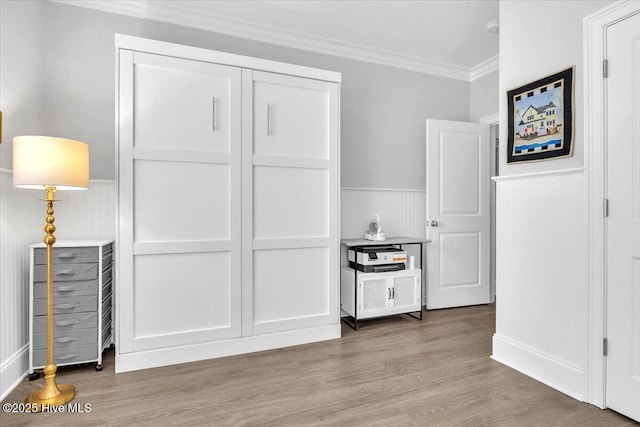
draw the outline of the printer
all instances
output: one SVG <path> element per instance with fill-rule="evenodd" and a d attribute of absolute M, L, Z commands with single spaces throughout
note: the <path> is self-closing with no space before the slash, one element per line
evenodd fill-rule
<path fill-rule="evenodd" d="M 403 270 L 406 268 L 407 256 L 407 252 L 396 247 L 392 246 L 375 246 L 371 247 L 360 247 L 355 250 L 349 248 L 348 255 L 349 266 L 362 272 L 382 272 Z"/>

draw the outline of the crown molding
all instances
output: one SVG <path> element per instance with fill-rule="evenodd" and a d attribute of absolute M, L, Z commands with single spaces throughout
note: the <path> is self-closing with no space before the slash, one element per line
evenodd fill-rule
<path fill-rule="evenodd" d="M 499 54 L 492 57 L 470 68 L 470 81 L 473 81 L 492 73 L 499 69 Z"/>
<path fill-rule="evenodd" d="M 497 70 L 497 56 L 470 68 L 427 60 L 411 56 L 401 55 L 391 52 L 327 39 L 310 35 L 247 22 L 217 15 L 188 10 L 158 1 L 151 2 L 146 0 L 48 0 L 51 2 L 88 8 L 105 12 L 179 25 L 282 46 L 368 62 L 469 82 Z"/>

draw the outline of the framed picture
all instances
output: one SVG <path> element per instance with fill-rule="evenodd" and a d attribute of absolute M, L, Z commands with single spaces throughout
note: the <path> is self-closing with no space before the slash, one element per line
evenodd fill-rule
<path fill-rule="evenodd" d="M 565 70 L 507 92 L 508 116 L 508 140 L 507 163 L 540 160 L 569 156 L 572 154 L 573 136 L 573 84 L 574 66 Z"/>

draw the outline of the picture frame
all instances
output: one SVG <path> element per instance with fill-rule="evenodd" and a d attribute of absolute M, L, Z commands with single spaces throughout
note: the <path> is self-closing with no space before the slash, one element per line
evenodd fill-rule
<path fill-rule="evenodd" d="M 508 119 L 508 130 L 507 163 L 544 160 L 571 156 L 573 145 L 574 101 L 573 103 L 574 66 L 562 71 L 514 89 L 507 91 Z"/>

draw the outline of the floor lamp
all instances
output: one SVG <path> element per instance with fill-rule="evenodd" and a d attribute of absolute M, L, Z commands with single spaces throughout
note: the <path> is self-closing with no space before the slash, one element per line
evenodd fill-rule
<path fill-rule="evenodd" d="M 88 188 L 89 180 L 89 160 L 87 144 L 69 139 L 40 136 L 18 136 L 13 139 L 13 183 L 15 187 L 42 190 L 46 191 L 47 212 L 45 230 L 46 234 L 43 240 L 47 247 L 47 365 L 44 369 L 45 379 L 44 388 L 33 392 L 25 399 L 25 403 L 32 403 L 40 410 L 47 405 L 61 405 L 73 399 L 75 395 L 75 386 L 66 384 L 56 384 L 55 379 L 57 368 L 54 362 L 53 299 L 53 246 L 56 240 L 55 234 L 53 202 L 56 190 L 83 190 Z"/>

